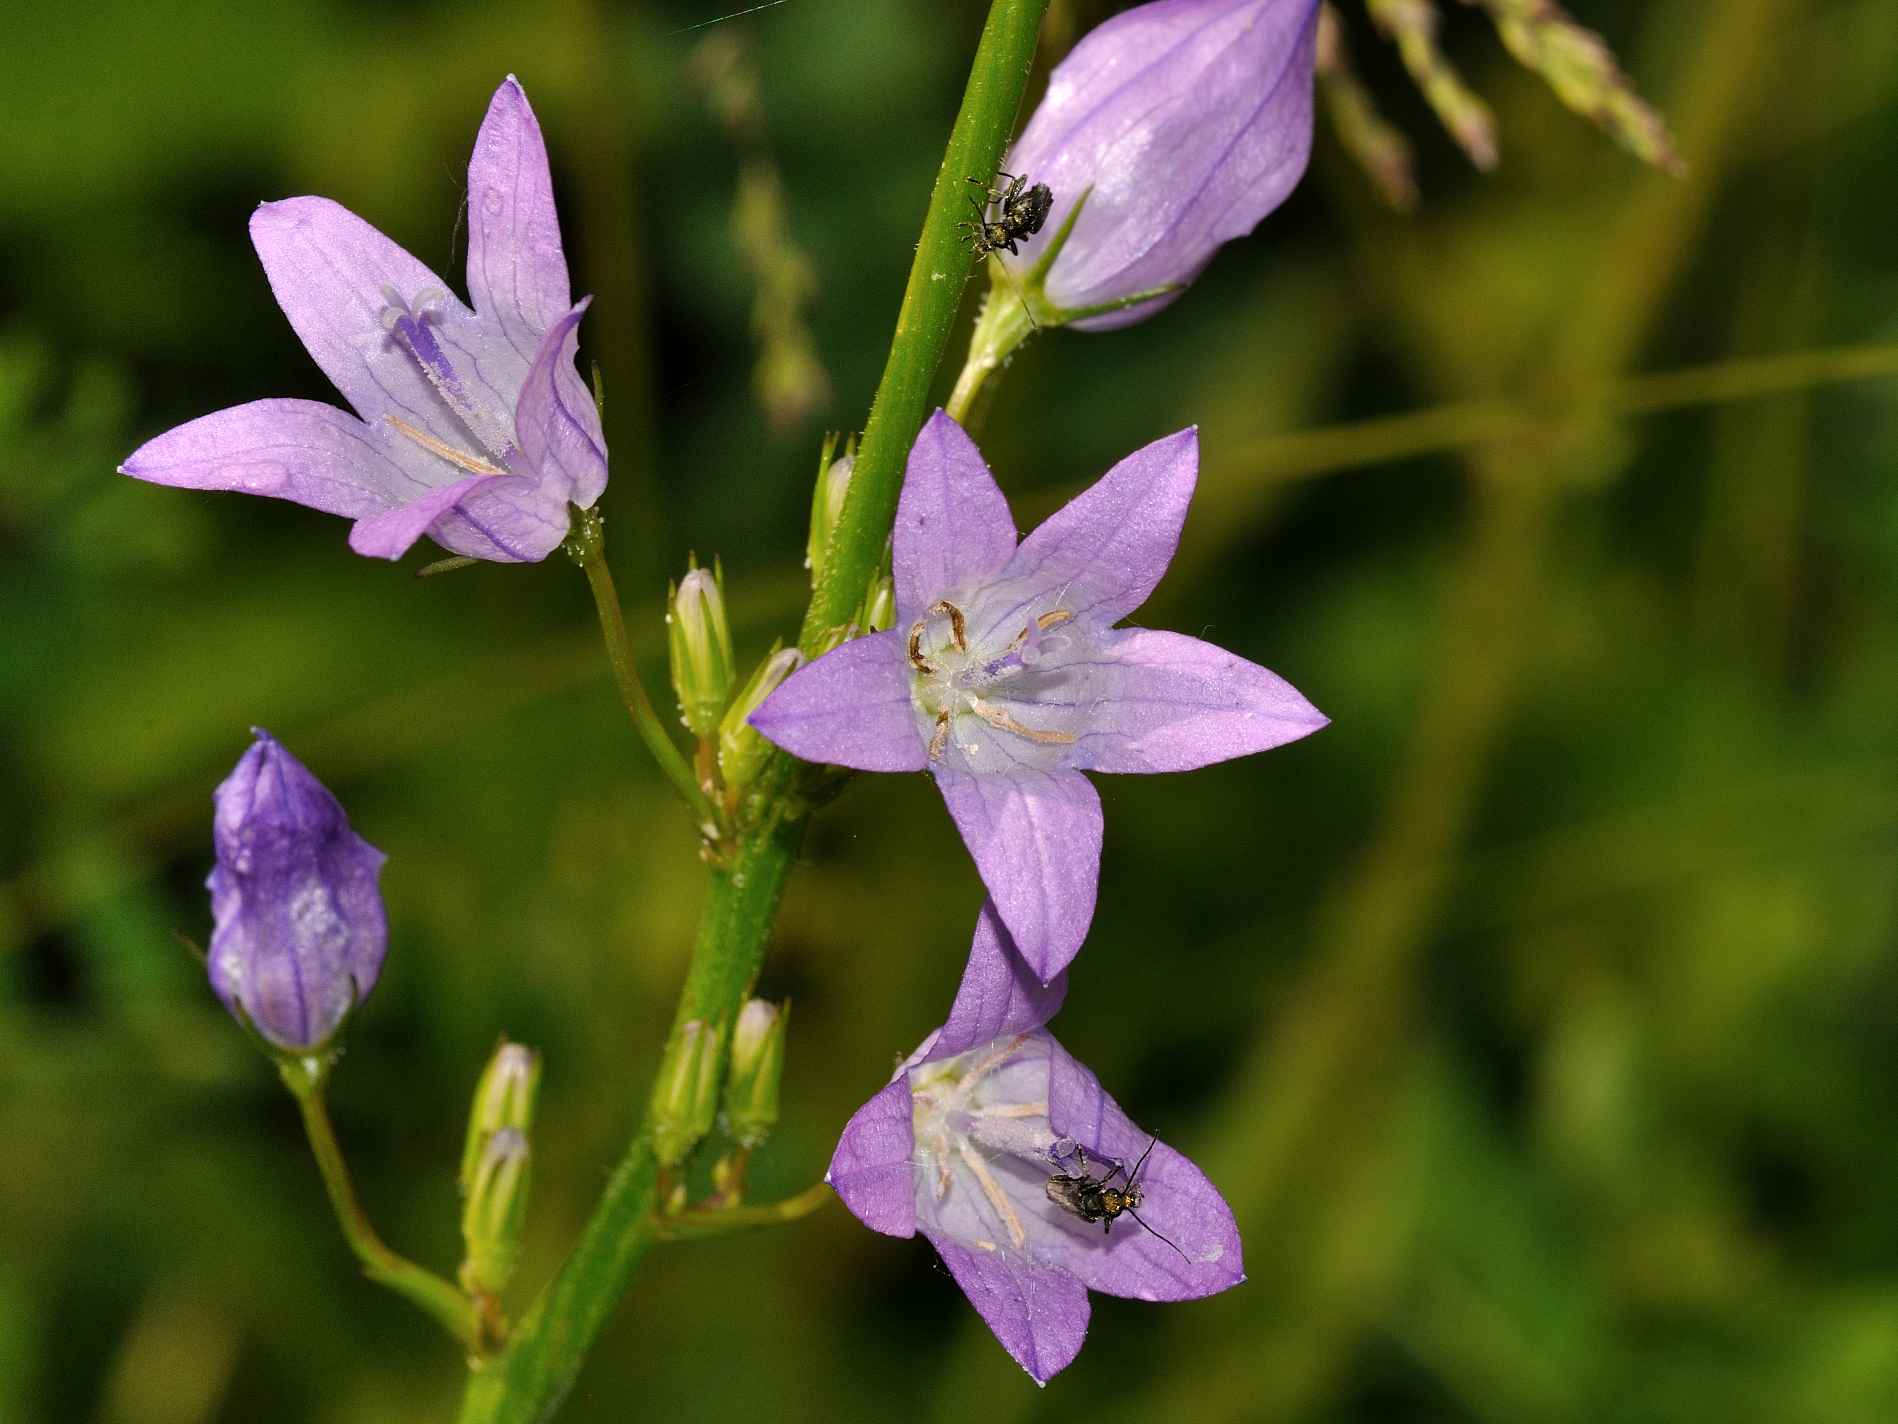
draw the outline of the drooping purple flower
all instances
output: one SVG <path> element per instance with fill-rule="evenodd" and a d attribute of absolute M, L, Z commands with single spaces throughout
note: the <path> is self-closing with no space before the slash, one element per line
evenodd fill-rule
<path fill-rule="evenodd" d="M 1016 953 L 991 905 L 984 905 L 960 988 L 947 1021 L 901 1065 L 891 1083 L 856 1112 L 842 1134 L 826 1178 L 849 1209 L 874 1230 L 897 1237 L 924 1233 L 1003 1347 L 1041 1384 L 1075 1358 L 1090 1320 L 1089 1290 L 1150 1301 L 1176 1301 L 1212 1295 L 1244 1280 L 1240 1239 L 1230 1208 L 1194 1162 L 1140 1129 L 1044 1027 L 1065 996 L 1065 975 L 1043 986 Z M 1055 1176 L 1084 1177 L 1130 1190 L 1132 1219 L 1086 1220 L 1054 1200 L 1048 1185 Z"/>
<path fill-rule="evenodd" d="M 1071 311 L 1107 306 L 1146 291 L 1191 282 L 1221 244 L 1247 234 L 1288 196 L 1304 172 L 1312 137 L 1314 57 L 1318 0 L 1157 0 L 1117 14 L 1088 33 L 1052 72 L 1046 94 L 1008 156 L 1006 169 L 1052 189 L 1053 204 L 1038 236 L 1005 261 L 1020 279 L 1047 252 L 1085 192 L 1085 205 L 1042 283 L 1050 304 Z M 1082 329 L 1108 329 L 1144 319 L 1171 301 L 1169 295 L 1074 323 Z"/>
<path fill-rule="evenodd" d="M 211 985 L 232 1013 L 248 1021 L 265 1040 L 286 1051 L 303 1052 L 321 1047 L 377 981 L 386 946 L 386 918 L 377 883 L 385 855 L 353 831 L 338 800 L 264 729 L 253 728 L 254 742 L 214 794 L 215 865 L 208 878 L 215 924 L 207 958 Z"/>
<path fill-rule="evenodd" d="M 590 298 L 572 305 L 542 132 L 518 82 L 511 75 L 492 97 L 469 166 L 467 281 L 472 311 L 430 269 L 370 225 L 327 198 L 301 197 L 262 204 L 251 217 L 250 234 L 279 305 L 309 352 L 357 414 L 305 399 L 266 399 L 201 417 L 146 443 L 121 466 L 122 473 L 160 484 L 273 496 L 353 519 L 350 546 L 359 554 L 396 559 L 425 533 L 454 553 L 492 561 L 538 561 L 557 548 L 569 531 L 569 503 L 590 507 L 605 488 L 608 466 L 596 408 L 574 366 L 578 324 Z"/>
<path fill-rule="evenodd" d="M 845 644 L 792 675 L 750 719 L 765 736 L 803 759 L 877 771 L 931 771 L 1012 938 L 1036 973 L 1049 980 L 1071 960 L 1086 935 L 1095 903 L 1102 835 L 1100 800 L 1084 773 L 1182 771 L 1281 745 L 1325 726 L 1325 717 L 1278 675 L 1207 643 L 1178 634 L 1112 626 L 1144 603 L 1172 559 L 1197 475 L 1197 433 L 1189 428 L 1134 452 L 1020 543 L 1004 497 L 973 443 L 954 420 L 939 410 L 922 430 L 910 454 L 894 530 L 895 627 Z"/>

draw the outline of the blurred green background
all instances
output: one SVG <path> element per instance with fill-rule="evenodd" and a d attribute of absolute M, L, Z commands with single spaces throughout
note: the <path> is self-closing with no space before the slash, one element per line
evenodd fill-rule
<path fill-rule="evenodd" d="M 1103 779 L 1108 821 L 1099 917 L 1056 1030 L 1138 1119 L 1202 1162 L 1246 1231 L 1248 1285 L 1177 1308 L 1096 1298 L 1090 1347 L 1043 1392 L 1006 1359 L 924 1244 L 872 1236 L 836 1207 L 778 1231 L 655 1253 L 562 1418 L 1019 1420 L 1874 1421 L 1898 1418 L 1898 481 L 1898 41 L 1888 0 L 1576 0 L 1678 132 L 1686 177 L 1645 171 L 1513 65 L 1478 11 L 1448 5 L 1445 44 L 1500 115 L 1503 166 L 1471 174 L 1353 3 L 1345 15 L 1366 80 L 1418 145 L 1421 211 L 1388 214 L 1322 125 L 1311 176 L 1284 209 L 1159 319 L 1120 334 L 1040 338 L 1003 382 L 982 441 L 1025 527 L 1134 446 L 1197 421 L 1205 473 L 1176 568 L 1140 621 L 1210 636 L 1288 676 L 1335 720 L 1308 743 L 1184 777 Z M 638 1116 L 681 974 L 701 881 L 691 835 L 617 708 L 582 578 L 561 560 L 433 578 L 348 555 L 343 522 L 284 504 L 150 488 L 112 473 L 136 443 L 195 414 L 266 395 L 335 398 L 278 314 L 244 233 L 254 203 L 307 191 L 341 200 L 460 284 L 462 168 L 489 93 L 517 72 L 546 127 L 577 291 L 598 293 L 583 348 L 607 373 L 612 556 L 658 690 L 660 601 L 690 551 L 723 556 L 747 659 L 797 624 L 808 481 L 822 428 L 861 425 L 982 10 L 976 3 L 808 0 L 682 35 L 725 5 L 19 3 L 0 54 L 0 637 L 0 1420 L 411 1422 L 452 1418 L 462 1366 L 432 1325 L 359 1277 L 329 1218 L 290 1103 L 172 937 L 208 933 L 209 794 L 261 723 L 331 784 L 388 860 L 391 955 L 331 1091 L 339 1130 L 383 1235 L 424 1262 L 453 1269 L 460 1117 L 480 1061 L 503 1028 L 547 1054 L 523 1300 L 555 1267 Z M 944 1012 L 967 947 L 978 883 L 925 778 L 862 778 L 813 827 L 761 987 L 795 999 L 784 1125 L 753 1166 L 756 1200 L 815 1181 L 843 1120 Z M 1113 7 L 1056 3 L 1056 46 Z"/>

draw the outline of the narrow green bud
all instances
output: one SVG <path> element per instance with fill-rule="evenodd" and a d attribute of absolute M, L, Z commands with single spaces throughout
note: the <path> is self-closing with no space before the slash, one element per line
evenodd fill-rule
<path fill-rule="evenodd" d="M 863 616 L 863 625 L 866 632 L 873 633 L 887 630 L 895 624 L 895 614 L 893 581 L 887 573 L 873 585 L 865 601 Z"/>
<path fill-rule="evenodd" d="M 806 561 L 814 589 L 821 583 L 828 543 L 840 519 L 854 463 L 855 437 L 848 440 L 844 455 L 833 458 L 838 438 L 833 432 L 827 436 L 820 457 L 820 465 L 814 488 Z"/>
<path fill-rule="evenodd" d="M 774 645 L 772 652 L 755 671 L 726 712 L 718 728 L 720 774 L 727 786 L 736 789 L 747 785 L 756 774 L 770 750 L 770 744 L 749 726 L 747 719 L 784 681 L 803 661 L 796 648 L 784 648 Z"/>
<path fill-rule="evenodd" d="M 511 1129 L 525 1136 L 531 1133 L 541 1068 L 540 1057 L 534 1050 L 503 1038 L 490 1058 L 477 1083 L 469 1115 L 459 1179 L 463 1195 L 470 1193 L 477 1168 L 489 1139 L 500 1130 Z"/>
<path fill-rule="evenodd" d="M 662 1168 L 676 1167 L 711 1129 L 717 1114 L 717 1067 L 720 1034 L 696 1018 L 679 1025 L 668 1042 L 650 1104 L 655 1153 Z"/>
<path fill-rule="evenodd" d="M 754 998 L 744 1004 L 733 1035 L 731 1069 L 725 1092 L 725 1110 L 731 1133 L 740 1146 L 749 1150 L 762 1144 L 778 1121 L 781 1077 L 783 1067 L 789 1007 Z"/>
<path fill-rule="evenodd" d="M 527 1138 L 521 1131 L 507 1126 L 489 1136 L 478 1158 L 464 1203 L 462 1222 L 465 1253 L 458 1277 L 468 1292 L 498 1296 L 504 1291 L 517 1265 L 529 1193 L 531 1156 Z"/>
<path fill-rule="evenodd" d="M 698 738 L 712 736 L 729 699 L 735 676 L 735 662 L 722 591 L 722 568 L 710 571 L 694 566 L 675 588 L 669 588 L 667 618 L 672 682 L 678 697 L 682 723 Z"/>

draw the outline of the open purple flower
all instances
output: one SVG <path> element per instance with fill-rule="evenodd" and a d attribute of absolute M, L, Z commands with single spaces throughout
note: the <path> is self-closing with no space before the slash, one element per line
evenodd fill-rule
<path fill-rule="evenodd" d="M 894 531 L 895 627 L 849 642 L 792 675 L 750 719 L 767 738 L 804 759 L 873 771 L 931 771 L 1015 945 L 1044 981 L 1059 972 L 1078 951 L 1093 916 L 1102 838 L 1100 799 L 1083 772 L 1176 772 L 1278 746 L 1324 726 L 1326 718 L 1278 675 L 1207 643 L 1178 634 L 1112 626 L 1144 603 L 1172 559 L 1197 475 L 1197 433 L 1187 429 L 1134 452 L 1019 543 L 1004 496 L 968 435 L 940 410 L 927 422 L 910 453 Z"/>
<path fill-rule="evenodd" d="M 262 204 L 251 217 L 250 233 L 278 303 L 307 349 L 357 414 L 303 399 L 266 399 L 204 416 L 147 442 L 125 462 L 122 472 L 154 483 L 273 496 L 353 519 L 350 546 L 360 554 L 396 559 L 425 533 L 456 554 L 493 561 L 538 561 L 557 548 L 569 531 L 568 504 L 593 505 L 607 484 L 607 460 L 596 408 L 574 366 L 578 324 L 587 302 L 572 305 L 543 138 L 523 90 L 511 75 L 492 97 L 469 167 L 467 280 L 472 311 L 429 268 L 354 214 L 325 198 L 301 197 Z"/>
<path fill-rule="evenodd" d="M 877 1232 L 906 1237 L 922 1231 L 1004 1348 L 1041 1384 L 1073 1360 L 1087 1331 L 1090 1290 L 1150 1301 L 1176 1301 L 1212 1295 L 1244 1280 L 1241 1245 L 1230 1207 L 1192 1161 L 1138 1127 L 1043 1027 L 1066 995 L 1065 975 L 1043 987 L 1015 952 L 992 906 L 985 905 L 950 1017 L 848 1122 L 825 1178 L 852 1212 Z M 1114 1185 L 1109 1215 L 1087 1216 L 1073 1208 L 1076 1179 Z"/>
<path fill-rule="evenodd" d="M 207 958 L 211 985 L 227 1007 L 277 1048 L 299 1053 L 319 1048 L 332 1037 L 350 1010 L 374 987 L 386 948 L 386 917 L 377 882 L 385 856 L 352 830 L 337 799 L 265 730 L 253 728 L 254 742 L 214 794 L 215 865 L 208 878 L 215 924 Z"/>
<path fill-rule="evenodd" d="M 1052 247 L 1078 202 L 1086 203 L 1037 287 L 1053 308 L 1070 312 L 1110 309 L 1075 324 L 1085 329 L 1110 329 L 1149 317 L 1172 299 L 1168 294 L 1114 311 L 1113 306 L 1139 294 L 1190 283 L 1221 244 L 1248 233 L 1289 195 L 1304 172 L 1311 144 L 1317 0 L 1157 0 L 1117 14 L 1088 33 L 1051 73 L 1047 92 L 1005 161 L 1009 170 L 1052 189 L 1053 203 L 1039 234 L 1005 262 L 1021 280 Z"/>

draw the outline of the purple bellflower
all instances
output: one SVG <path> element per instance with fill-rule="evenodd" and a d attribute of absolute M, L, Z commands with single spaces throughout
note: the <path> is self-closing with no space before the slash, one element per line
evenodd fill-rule
<path fill-rule="evenodd" d="M 588 301 L 572 304 L 542 134 L 520 84 L 510 76 L 494 95 L 476 141 L 469 169 L 467 280 L 472 311 L 429 268 L 367 223 L 327 198 L 301 197 L 261 204 L 250 220 L 250 234 L 278 302 L 304 346 L 357 413 L 297 398 L 261 400 L 202 417 L 145 443 L 120 470 L 154 483 L 273 496 L 353 519 L 350 546 L 362 555 L 397 559 L 425 533 L 455 554 L 497 562 L 539 561 L 569 533 L 569 503 L 590 507 L 607 484 L 607 461 L 596 407 L 574 366 L 578 324 Z"/>
<path fill-rule="evenodd" d="M 750 718 L 767 738 L 806 760 L 877 771 L 931 771 L 1014 944 L 1039 976 L 1048 981 L 1074 958 L 1094 914 L 1102 838 L 1101 801 L 1083 772 L 1157 772 L 1186 770 L 1281 745 L 1317 730 L 1328 720 L 1278 675 L 1209 644 L 1180 634 L 1112 626 L 1144 603 L 1173 557 L 1197 474 L 1197 433 L 1189 428 L 1134 452 L 1019 543 L 1007 503 L 974 444 L 954 420 L 939 410 L 924 427 L 910 453 L 893 536 L 896 626 L 847 643 L 793 674 Z"/>
<path fill-rule="evenodd" d="M 1046 94 L 1006 159 L 1006 169 L 1052 189 L 1053 202 L 1038 236 L 1022 243 L 1019 255 L 999 259 L 1080 329 L 1109 330 L 1150 316 L 1172 299 L 1171 292 L 1123 307 L 1141 293 L 1177 288 L 1193 280 L 1221 244 L 1247 234 L 1288 196 L 1304 172 L 1312 139 L 1314 61 L 1318 0 L 1157 0 L 1117 14 L 1088 33 L 1052 72 Z M 1052 260 L 1037 278 L 1036 264 L 1052 254 Z"/>
<path fill-rule="evenodd" d="M 214 794 L 215 865 L 208 878 L 215 924 L 208 955 L 209 980 L 228 1009 L 278 1049 L 305 1054 L 320 1049 L 377 981 L 386 946 L 386 918 L 377 882 L 385 856 L 352 830 L 337 799 L 265 730 L 253 728 L 254 742 Z"/>
<path fill-rule="evenodd" d="M 904 1238 L 922 1231 L 1003 1347 L 1041 1384 L 1075 1358 L 1090 1320 L 1089 1290 L 1149 1301 L 1175 1301 L 1212 1295 L 1244 1280 L 1240 1239 L 1230 1208 L 1195 1163 L 1135 1125 L 1100 1085 L 1044 1028 L 1066 994 L 1064 974 L 1044 987 L 1016 954 L 992 906 L 984 905 L 960 988 L 947 1021 L 900 1066 L 892 1082 L 856 1112 L 842 1134 L 826 1178 L 849 1209 L 873 1230 Z M 1113 1184 L 1132 1217 L 1087 1218 L 1059 1201 L 1061 1177 Z"/>

